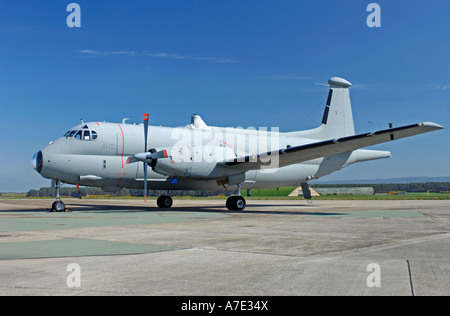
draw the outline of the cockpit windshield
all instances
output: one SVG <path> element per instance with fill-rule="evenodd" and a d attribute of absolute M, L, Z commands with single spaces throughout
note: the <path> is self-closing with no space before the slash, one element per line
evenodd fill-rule
<path fill-rule="evenodd" d="M 83 130 L 70 130 L 63 135 L 64 138 L 74 137 L 75 139 L 87 141 L 93 140 L 97 139 L 98 135 L 96 131 L 85 129 L 85 127 L 87 128 L 87 126 L 86 125 L 84 128 L 83 126 Z"/>

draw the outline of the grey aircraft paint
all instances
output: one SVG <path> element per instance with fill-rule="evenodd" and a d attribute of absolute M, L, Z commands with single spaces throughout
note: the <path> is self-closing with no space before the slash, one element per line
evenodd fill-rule
<path fill-rule="evenodd" d="M 33 166 L 43 177 L 67 183 L 99 187 L 111 192 L 125 188 L 144 189 L 144 164 L 148 162 L 147 189 L 172 190 L 237 190 L 240 196 L 240 189 L 269 188 L 306 184 L 310 180 L 324 176 L 357 162 L 390 157 L 391 152 L 361 149 L 372 145 L 443 128 L 437 124 L 427 122 L 356 135 L 354 125 L 349 93 L 350 82 L 341 78 L 334 77 L 329 80 L 330 89 L 321 126 L 311 130 L 283 133 L 274 128 L 263 129 L 210 127 L 197 115 L 191 116 L 191 124 L 178 128 L 148 126 L 147 147 L 144 143 L 144 124 L 95 122 L 83 123 L 72 128 L 63 136 L 47 146 L 33 156 Z M 147 153 L 144 148 L 150 149 Z"/>

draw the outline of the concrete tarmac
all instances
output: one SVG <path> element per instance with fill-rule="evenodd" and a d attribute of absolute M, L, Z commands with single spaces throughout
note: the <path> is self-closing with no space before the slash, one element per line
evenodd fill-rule
<path fill-rule="evenodd" d="M 64 200 L 70 212 L 64 213 L 48 213 L 52 200 L 37 200 L 0 200 L 0 295 L 225 295 L 229 296 L 254 295 L 282 296 L 311 295 L 405 296 L 416 295 L 450 295 L 450 201 L 382 201 L 315 201 L 311 204 L 304 200 L 248 200 L 244 212 L 228 212 L 225 207 L 225 200 L 174 200 L 174 206 L 170 210 L 157 209 L 155 199 L 145 203 L 140 200 Z"/>

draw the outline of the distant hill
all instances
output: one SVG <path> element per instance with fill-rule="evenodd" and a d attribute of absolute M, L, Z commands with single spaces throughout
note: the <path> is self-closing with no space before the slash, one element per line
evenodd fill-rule
<path fill-rule="evenodd" d="M 376 179 L 352 180 L 331 181 L 321 180 L 315 181 L 316 184 L 392 184 L 411 183 L 415 183 L 438 182 L 450 182 L 450 176 L 444 176 L 442 177 L 408 177 L 398 178 Z"/>

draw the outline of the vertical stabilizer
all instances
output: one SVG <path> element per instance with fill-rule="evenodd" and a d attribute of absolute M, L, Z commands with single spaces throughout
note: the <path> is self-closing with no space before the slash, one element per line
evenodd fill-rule
<path fill-rule="evenodd" d="M 334 139 L 347 136 L 355 135 L 355 131 L 349 92 L 349 88 L 353 85 L 348 81 L 338 77 L 333 77 L 328 80 L 330 88 L 328 95 L 325 109 L 322 120 L 322 125 L 315 129 L 305 131 L 293 132 L 292 135 L 309 138 L 325 140 Z"/>
<path fill-rule="evenodd" d="M 344 79 L 337 77 L 333 77 L 329 79 L 330 88 L 322 121 L 322 127 L 325 139 L 332 139 L 347 136 L 354 135 L 355 133 L 352 111 L 349 92 L 349 88 L 352 84 Z"/>

